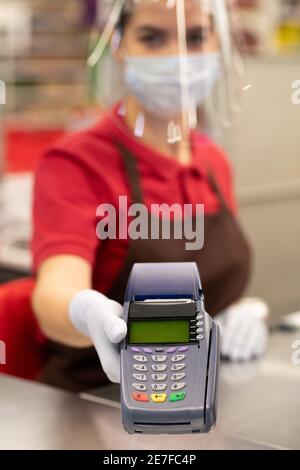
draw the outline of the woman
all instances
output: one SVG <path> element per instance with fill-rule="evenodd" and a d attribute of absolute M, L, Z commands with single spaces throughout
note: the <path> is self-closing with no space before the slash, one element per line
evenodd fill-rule
<path fill-rule="evenodd" d="M 143 0 L 137 2 L 127 0 L 116 2 L 99 46 L 110 30 L 113 34 L 111 45 L 114 60 L 122 69 L 125 92 L 122 101 L 111 108 L 93 128 L 66 137 L 44 156 L 37 172 L 35 188 L 33 254 L 37 282 L 32 301 L 34 311 L 43 331 L 51 341 L 51 357 L 41 377 L 44 382 L 76 391 L 98 386 L 108 379 L 119 382 L 118 343 L 126 336 L 126 325 L 120 318 L 124 293 L 129 273 L 134 262 L 177 261 L 197 261 L 204 287 L 207 311 L 214 316 L 222 312 L 223 332 L 230 331 L 224 340 L 225 354 L 237 359 L 246 359 L 260 354 L 265 347 L 266 331 L 264 323 L 251 304 L 234 308 L 230 305 L 239 299 L 248 279 L 250 260 L 248 245 L 236 220 L 236 205 L 233 193 L 230 165 L 224 153 L 200 131 L 195 129 L 197 116 L 218 80 L 222 80 L 222 49 L 229 37 L 221 38 L 219 21 L 226 21 L 224 2 L 217 0 L 203 3 L 196 0 L 159 1 Z M 205 213 L 204 224 L 205 240 L 203 249 L 186 250 L 185 239 L 144 239 L 124 237 L 103 240 L 96 236 L 97 208 L 100 204 L 110 204 L 117 208 L 119 195 L 127 196 L 129 203 L 143 203 L 149 209 L 153 203 L 173 205 L 204 203 Z M 216 5 L 224 17 L 216 15 Z M 251 345 L 244 340 L 251 336 Z"/>

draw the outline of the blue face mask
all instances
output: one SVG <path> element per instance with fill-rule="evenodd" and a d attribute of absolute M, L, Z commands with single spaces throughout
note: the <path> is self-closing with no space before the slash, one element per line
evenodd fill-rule
<path fill-rule="evenodd" d="M 191 54 L 184 58 L 183 66 L 181 69 L 180 56 L 174 56 L 133 57 L 127 56 L 125 64 L 125 82 L 128 90 L 135 95 L 146 110 L 155 115 L 166 117 L 173 117 L 177 115 L 187 106 L 200 106 L 211 92 L 221 74 L 221 61 L 219 52 Z M 187 97 L 187 104 L 184 104 L 185 96 Z M 185 73 L 181 73 L 183 68 Z"/>

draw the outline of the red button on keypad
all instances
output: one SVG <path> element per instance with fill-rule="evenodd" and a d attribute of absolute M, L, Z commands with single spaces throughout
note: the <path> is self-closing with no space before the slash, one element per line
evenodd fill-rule
<path fill-rule="evenodd" d="M 146 393 L 132 392 L 132 398 L 136 401 L 147 402 L 149 401 L 148 396 Z"/>

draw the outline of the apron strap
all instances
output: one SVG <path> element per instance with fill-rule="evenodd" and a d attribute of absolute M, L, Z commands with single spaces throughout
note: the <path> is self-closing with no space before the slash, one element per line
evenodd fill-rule
<path fill-rule="evenodd" d="M 122 155 L 126 174 L 128 181 L 131 193 L 132 203 L 143 203 L 144 197 L 143 199 L 143 194 L 142 189 L 140 183 L 140 179 L 137 166 L 136 158 L 123 146 L 119 144 L 119 150 Z"/>
<path fill-rule="evenodd" d="M 220 189 L 219 184 L 218 184 L 214 175 L 211 169 L 209 169 L 208 174 L 208 180 L 211 187 L 213 191 L 217 197 L 220 203 L 221 209 L 225 210 L 229 212 L 230 212 L 226 201 L 224 197 L 223 193 Z"/>
<path fill-rule="evenodd" d="M 140 183 L 140 179 L 138 171 L 136 159 L 132 153 L 123 146 L 119 144 L 118 146 L 121 154 L 122 154 L 125 170 L 129 185 L 131 193 L 132 201 L 134 203 L 143 203 L 144 199 L 143 196 L 143 192 Z M 208 180 L 211 187 L 218 199 L 221 207 L 221 209 L 229 211 L 227 203 L 221 190 L 211 169 L 209 169 L 208 174 Z"/>

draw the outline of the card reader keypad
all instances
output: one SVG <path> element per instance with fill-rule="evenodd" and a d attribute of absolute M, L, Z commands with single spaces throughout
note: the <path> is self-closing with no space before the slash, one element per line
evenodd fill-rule
<path fill-rule="evenodd" d="M 177 347 L 173 347 L 159 348 L 159 354 L 157 349 L 141 348 L 140 351 L 147 354 L 133 354 L 132 386 L 134 390 L 131 397 L 136 401 L 145 401 L 147 397 L 149 402 L 158 403 L 171 402 L 175 402 L 179 400 L 183 400 L 186 396 L 186 382 L 184 381 L 186 374 L 184 370 L 186 366 L 185 359 L 186 355 L 182 353 L 188 351 L 188 346 L 181 346 Z M 132 353 L 137 353 L 138 348 L 131 348 Z M 142 395 L 135 391 L 144 392 Z M 140 399 L 143 394 L 143 400 Z"/>

